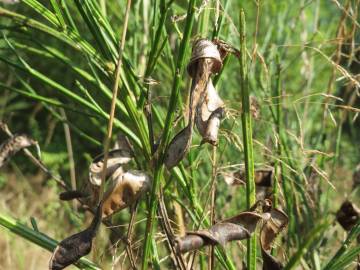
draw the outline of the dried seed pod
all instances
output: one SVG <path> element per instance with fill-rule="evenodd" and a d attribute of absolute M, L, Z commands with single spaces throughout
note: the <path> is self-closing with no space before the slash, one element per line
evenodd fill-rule
<path fill-rule="evenodd" d="M 273 242 L 278 234 L 287 226 L 288 222 L 288 218 L 286 214 L 282 211 L 278 209 L 273 208 L 266 214 L 269 214 L 267 218 L 264 218 L 265 222 L 261 229 L 260 236 L 260 244 L 262 252 L 263 262 L 263 270 L 276 270 L 284 268 L 280 262 L 279 262 L 269 253 L 271 249 Z"/>
<path fill-rule="evenodd" d="M 130 152 L 123 149 L 117 149 L 109 151 L 109 156 L 107 162 L 106 174 L 106 178 L 107 178 L 116 170 L 122 165 L 123 165 L 131 161 L 132 157 L 131 153 Z M 101 179 L 103 168 L 104 154 L 101 154 L 94 158 L 89 168 L 89 180 L 92 185 L 99 186 L 101 185 Z"/>
<path fill-rule="evenodd" d="M 188 232 L 186 237 L 185 237 L 180 241 L 177 242 L 177 250 L 181 253 L 199 249 L 200 248 L 207 245 L 219 245 L 224 246 L 227 242 L 231 241 L 240 240 L 246 239 L 250 237 L 250 234 L 243 226 L 232 223 L 219 223 L 212 226 L 210 230 L 202 230 L 195 232 Z"/>
<path fill-rule="evenodd" d="M 129 152 L 127 153 L 132 153 L 133 149 L 133 147 L 131 143 L 127 137 L 127 136 L 122 134 L 118 134 L 113 149 L 116 150 L 123 150 Z"/>
<path fill-rule="evenodd" d="M 202 143 L 206 143 L 205 142 L 209 143 L 213 145 L 217 145 L 218 137 L 218 132 L 220 127 L 220 123 L 223 118 L 225 113 L 223 108 L 218 108 L 217 110 L 212 113 L 208 121 L 207 120 L 207 125 L 205 135 L 203 138 Z"/>
<path fill-rule="evenodd" d="M 24 134 L 22 135 L 15 135 L 10 138 L 0 145 L 0 168 L 14 155 L 19 151 L 30 146 L 37 144 L 37 142 L 28 136 Z"/>
<path fill-rule="evenodd" d="M 337 220 L 340 224 L 346 231 L 350 231 L 355 225 L 358 221 L 360 217 L 360 209 L 354 204 L 349 201 L 345 201 L 341 206 L 336 215 Z"/>
<path fill-rule="evenodd" d="M 234 172 L 223 172 L 222 175 L 226 184 L 233 186 L 241 185 L 245 185 L 246 183 L 240 178 L 236 176 L 238 175 Z"/>
<path fill-rule="evenodd" d="M 191 144 L 192 133 L 192 129 L 190 125 L 189 125 L 176 135 L 170 143 L 168 148 L 166 152 L 164 162 L 167 168 L 170 169 L 175 166 L 183 159 L 187 152 Z"/>
<path fill-rule="evenodd" d="M 169 145 L 166 153 L 164 162 L 167 168 L 170 169 L 178 164 L 185 156 L 191 144 L 192 135 L 196 114 L 196 109 L 200 101 L 203 100 L 211 74 L 219 71 L 222 67 L 222 63 L 219 52 L 216 47 L 210 40 L 201 39 L 194 43 L 191 59 L 188 68 L 188 72 L 193 79 L 190 92 L 189 113 L 189 118 L 188 125 L 176 135 Z M 210 141 L 214 141 L 213 136 L 217 136 L 217 130 L 219 114 L 215 114 L 211 124 L 211 133 L 207 139 Z"/>
<path fill-rule="evenodd" d="M 232 218 L 225 220 L 214 225 L 208 230 L 201 230 L 194 232 L 187 232 L 186 236 L 178 239 L 176 239 L 176 248 L 179 252 L 183 253 L 198 249 L 204 246 L 209 245 L 219 245 L 224 246 L 227 242 L 237 240 L 241 240 L 249 238 L 252 232 L 254 232 L 258 221 L 262 219 L 262 216 L 256 213 L 248 212 L 244 212 Z"/>
<path fill-rule="evenodd" d="M 83 231 L 79 233 L 73 235 L 65 239 L 58 244 L 53 253 L 49 263 L 49 270 L 60 270 L 78 261 L 82 257 L 86 255 L 91 251 L 92 245 L 92 241 L 95 236 L 101 222 L 101 204 L 97 209 L 93 219 L 89 227 Z"/>
<path fill-rule="evenodd" d="M 234 55 L 238 58 L 240 58 L 240 51 L 237 49 L 232 45 L 220 39 L 215 38 L 213 41 L 214 44 L 216 44 L 221 55 L 221 58 L 222 60 L 230 53 Z"/>
<path fill-rule="evenodd" d="M 197 107 L 197 117 L 199 117 L 199 123 L 205 122 L 210 118 L 211 114 L 219 108 L 224 106 L 224 103 L 218 94 L 213 84 L 211 79 L 210 78 L 206 86 L 206 90 L 205 94 L 199 103 Z M 202 128 L 198 126 L 198 128 L 201 134 L 201 132 Z"/>
<path fill-rule="evenodd" d="M 271 195 L 273 182 L 274 172 L 274 168 L 270 167 L 271 168 L 266 168 L 256 169 L 254 175 L 254 179 L 256 186 L 256 194 L 257 200 L 263 200 Z M 246 178 L 245 171 L 246 170 L 242 169 L 233 174 L 234 176 L 239 181 L 246 183 Z"/>
<path fill-rule="evenodd" d="M 217 47 L 214 43 L 209 40 L 203 39 L 199 39 L 194 43 L 192 51 L 192 55 L 189 63 L 187 67 L 188 72 L 191 77 L 194 77 L 196 73 L 196 63 L 197 63 L 199 59 L 208 58 L 212 59 L 213 64 L 211 70 L 212 73 L 217 73 L 221 70 L 222 66 L 222 61 Z"/>
<path fill-rule="evenodd" d="M 89 195 L 85 193 L 78 190 L 69 190 L 71 191 L 66 191 L 59 194 L 59 199 L 65 201 L 73 200 L 74 199 L 83 198 L 88 196 Z"/>
<path fill-rule="evenodd" d="M 151 181 L 150 177 L 144 173 L 140 171 L 131 171 L 123 172 L 120 167 L 112 176 L 112 182 L 111 186 L 104 195 L 103 204 L 102 216 L 107 217 L 127 207 L 133 203 L 143 194 L 149 189 Z"/>

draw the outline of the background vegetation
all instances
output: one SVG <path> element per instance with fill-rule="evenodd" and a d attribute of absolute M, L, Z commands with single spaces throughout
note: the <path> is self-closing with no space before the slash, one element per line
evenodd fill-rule
<path fill-rule="evenodd" d="M 201 137 L 196 133 L 190 152 L 179 167 L 170 172 L 152 163 L 146 107 L 150 102 L 152 106 L 154 137 L 157 142 L 163 137 L 160 148 L 184 126 L 188 91 L 191 81 L 184 69 L 190 58 L 191 42 L 200 37 L 211 39 L 217 37 L 240 49 L 239 7 L 244 9 L 247 25 L 247 53 L 249 88 L 252 99 L 253 146 L 255 168 L 276 166 L 275 188 L 280 206 L 289 216 L 288 230 L 277 242 L 275 250 L 288 269 L 355 269 L 360 250 L 356 241 L 348 242 L 343 253 L 335 255 L 347 237 L 347 233 L 335 222 L 335 214 L 342 202 L 348 199 L 359 205 L 359 193 L 353 184 L 352 174 L 360 161 L 359 78 L 360 65 L 359 0 L 243 1 L 226 0 L 210 1 L 196 1 L 134 0 L 131 6 L 113 134 L 125 134 L 134 146 L 137 166 L 158 180 L 158 185 L 141 199 L 136 215 L 132 243 L 137 265 L 145 267 L 143 248 L 149 248 L 149 265 L 156 270 L 172 268 L 165 237 L 156 215 L 152 239 L 147 225 L 161 187 L 175 233 L 194 229 L 208 227 L 210 189 L 216 186 L 215 218 L 219 220 L 233 216 L 246 209 L 246 190 L 244 186 L 230 186 L 224 181 L 222 175 L 240 169 L 244 163 L 241 112 L 240 64 L 236 57 L 229 56 L 221 74 L 216 78 L 218 92 L 226 104 L 227 114 L 221 125 L 219 144 L 215 155 L 212 146 L 200 143 Z M 0 46 L 0 118 L 15 133 L 26 133 L 39 142 L 43 162 L 56 175 L 61 175 L 68 186 L 84 189 L 88 181 L 88 167 L 93 157 L 102 152 L 108 121 L 115 67 L 125 16 L 125 1 L 66 0 L 23 0 L 14 4 L 6 4 L 13 1 L 1 1 L 0 14 L 1 35 Z M 62 190 L 53 179 L 34 166 L 25 155 L 19 154 L 0 170 L 0 216 L 15 226 L 17 220 L 31 228 L 34 223 L 40 232 L 59 241 L 84 228 L 91 218 L 78 204 L 59 201 L 58 195 Z M 46 269 L 51 253 L 0 228 L 0 269 Z M 129 269 L 124 243 L 115 240 L 109 229 L 103 225 L 90 259 L 105 269 Z M 246 257 L 246 243 L 235 242 L 227 244 L 225 263 L 223 253 L 215 263 L 215 269 L 240 269 Z M 129 210 L 124 210 L 111 219 L 125 236 L 130 217 Z M 193 266 L 198 269 L 207 269 L 208 249 L 202 249 Z M 53 248 L 54 242 L 49 241 L 49 249 Z M 16 233 L 23 236 L 25 228 Z M 257 263 L 262 262 L 258 251 Z"/>

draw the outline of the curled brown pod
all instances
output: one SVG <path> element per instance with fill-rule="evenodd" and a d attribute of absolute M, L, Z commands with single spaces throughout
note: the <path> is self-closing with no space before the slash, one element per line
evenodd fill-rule
<path fill-rule="evenodd" d="M 103 202 L 102 216 L 107 217 L 127 207 L 136 201 L 142 194 L 148 190 L 151 184 L 151 180 L 148 175 L 140 171 L 131 170 L 126 172 L 123 172 L 120 167 L 112 176 L 111 185 L 104 195 Z"/>
<path fill-rule="evenodd" d="M 262 253 L 263 261 L 263 270 L 278 270 L 283 269 L 283 265 L 274 257 L 270 253 L 273 243 L 278 234 L 287 226 L 288 222 L 288 218 L 286 214 L 282 211 L 278 209 L 272 208 L 266 213 L 268 214 L 266 218 L 264 218 L 264 223 L 261 229 L 260 236 L 260 244 Z"/>
<path fill-rule="evenodd" d="M 0 168 L 14 155 L 19 151 L 30 146 L 38 144 L 37 143 L 37 142 L 25 134 L 20 134 L 22 135 L 15 135 L 11 137 L 0 145 Z"/>
<path fill-rule="evenodd" d="M 219 72 L 222 66 L 222 62 L 221 57 L 216 45 L 209 40 L 203 39 L 199 39 L 194 43 L 191 58 L 187 68 L 189 74 L 192 78 L 192 83 L 189 96 L 189 113 L 187 126 L 176 135 L 170 143 L 166 151 L 164 163 L 169 170 L 178 164 L 184 158 L 191 144 L 193 129 L 196 119 L 199 120 L 198 126 L 200 133 L 204 134 L 204 142 L 210 142 L 216 144 L 218 129 L 222 115 L 218 112 L 213 112 L 217 109 L 222 106 L 223 102 L 217 94 L 213 86 L 210 78 L 212 74 Z M 200 113 L 196 112 L 200 109 Z M 198 116 L 199 114 L 204 116 Z"/>
<path fill-rule="evenodd" d="M 224 246 L 227 242 L 231 241 L 247 239 L 255 230 L 258 223 L 262 218 L 262 215 L 252 212 L 243 212 L 238 215 L 234 217 L 227 219 L 217 223 L 207 230 L 201 230 L 193 232 L 187 232 L 186 236 L 181 238 L 176 239 L 176 247 L 177 251 L 183 253 L 199 249 L 204 246 L 211 245 L 219 245 Z"/>

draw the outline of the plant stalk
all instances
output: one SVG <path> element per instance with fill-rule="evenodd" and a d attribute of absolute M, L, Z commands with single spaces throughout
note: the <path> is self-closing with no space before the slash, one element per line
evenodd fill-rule
<path fill-rule="evenodd" d="M 246 196 L 247 208 L 249 208 L 255 203 L 256 199 L 254 175 L 253 145 L 252 140 L 252 131 L 251 120 L 250 103 L 249 88 L 246 55 L 246 30 L 245 15 L 243 10 L 241 8 L 240 15 L 240 75 L 241 79 L 240 86 L 241 84 L 242 108 L 242 127 L 244 150 L 244 154 L 246 177 Z M 256 234 L 254 233 L 248 241 L 247 244 L 247 269 L 252 270 L 256 269 Z"/>

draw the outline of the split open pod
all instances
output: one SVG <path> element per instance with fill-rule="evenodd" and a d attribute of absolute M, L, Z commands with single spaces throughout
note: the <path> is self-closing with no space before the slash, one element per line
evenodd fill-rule
<path fill-rule="evenodd" d="M 203 138 L 203 142 L 208 142 L 214 145 L 217 143 L 218 132 L 221 120 L 224 116 L 223 103 L 211 81 L 211 75 L 218 73 L 222 67 L 222 61 L 220 53 L 217 47 L 212 41 L 204 39 L 199 39 L 194 44 L 190 61 L 188 65 L 187 70 L 192 80 L 191 89 L 190 89 L 188 125 L 177 134 L 170 143 L 165 154 L 165 158 L 164 162 L 167 168 L 170 169 L 175 166 L 183 159 L 191 145 L 193 131 L 195 122 L 200 133 Z"/>

